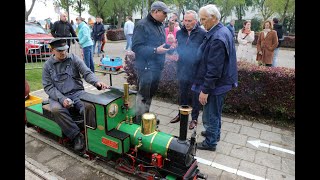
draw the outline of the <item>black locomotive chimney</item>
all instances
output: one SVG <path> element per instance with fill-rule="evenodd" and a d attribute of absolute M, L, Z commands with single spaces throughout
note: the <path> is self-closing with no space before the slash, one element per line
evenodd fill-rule
<path fill-rule="evenodd" d="M 186 105 L 181 105 L 179 109 L 180 113 L 180 127 L 179 140 L 181 141 L 185 141 L 187 136 L 187 130 L 189 115 L 191 113 L 192 109 L 190 106 Z"/>

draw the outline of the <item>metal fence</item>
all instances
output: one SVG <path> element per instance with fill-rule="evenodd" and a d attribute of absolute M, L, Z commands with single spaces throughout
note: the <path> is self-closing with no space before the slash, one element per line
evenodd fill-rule
<path fill-rule="evenodd" d="M 42 68 L 44 63 L 52 54 L 51 50 L 48 43 L 49 43 L 52 38 L 50 39 L 39 38 L 37 39 L 33 39 L 27 38 L 29 39 L 25 39 L 25 70 L 29 70 L 38 68 Z M 78 42 L 74 39 L 78 39 L 74 37 L 66 37 L 65 39 L 72 41 L 70 42 L 69 53 L 73 53 L 77 55 L 82 58 L 82 51 Z"/>

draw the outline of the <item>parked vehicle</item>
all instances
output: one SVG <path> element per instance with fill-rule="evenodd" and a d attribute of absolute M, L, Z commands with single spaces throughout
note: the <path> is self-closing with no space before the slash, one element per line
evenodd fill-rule
<path fill-rule="evenodd" d="M 49 47 L 49 41 L 54 38 L 52 35 L 47 33 L 45 29 L 41 26 L 35 23 L 31 22 L 25 22 L 25 54 L 27 58 L 47 56 L 52 54 Z"/>

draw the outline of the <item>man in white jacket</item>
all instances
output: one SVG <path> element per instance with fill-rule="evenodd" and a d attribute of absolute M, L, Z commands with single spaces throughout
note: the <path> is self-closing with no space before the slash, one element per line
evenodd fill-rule
<path fill-rule="evenodd" d="M 134 23 L 132 22 L 132 18 L 131 16 L 127 16 L 126 19 L 126 23 L 124 25 L 124 33 L 127 40 L 126 48 L 124 49 L 128 50 L 131 50 L 132 44 L 132 37 L 134 29 Z"/>

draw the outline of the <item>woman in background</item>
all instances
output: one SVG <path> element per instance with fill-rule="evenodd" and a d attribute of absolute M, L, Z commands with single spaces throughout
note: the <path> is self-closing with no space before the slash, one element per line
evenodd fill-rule
<path fill-rule="evenodd" d="M 275 48 L 278 46 L 278 40 L 277 33 L 274 29 L 273 31 L 273 24 L 270 20 L 266 20 L 263 25 L 263 29 L 260 33 L 258 37 L 257 44 L 257 55 L 256 59 L 260 64 L 271 67 L 272 65 L 273 57 Z"/>
<path fill-rule="evenodd" d="M 238 47 L 236 54 L 238 59 L 236 60 L 253 62 L 252 53 L 253 49 L 252 47 L 252 43 L 254 40 L 254 31 L 251 31 L 251 22 L 249 21 L 245 21 L 243 24 L 243 28 L 240 30 L 239 30 L 237 38 L 239 44 Z"/>

